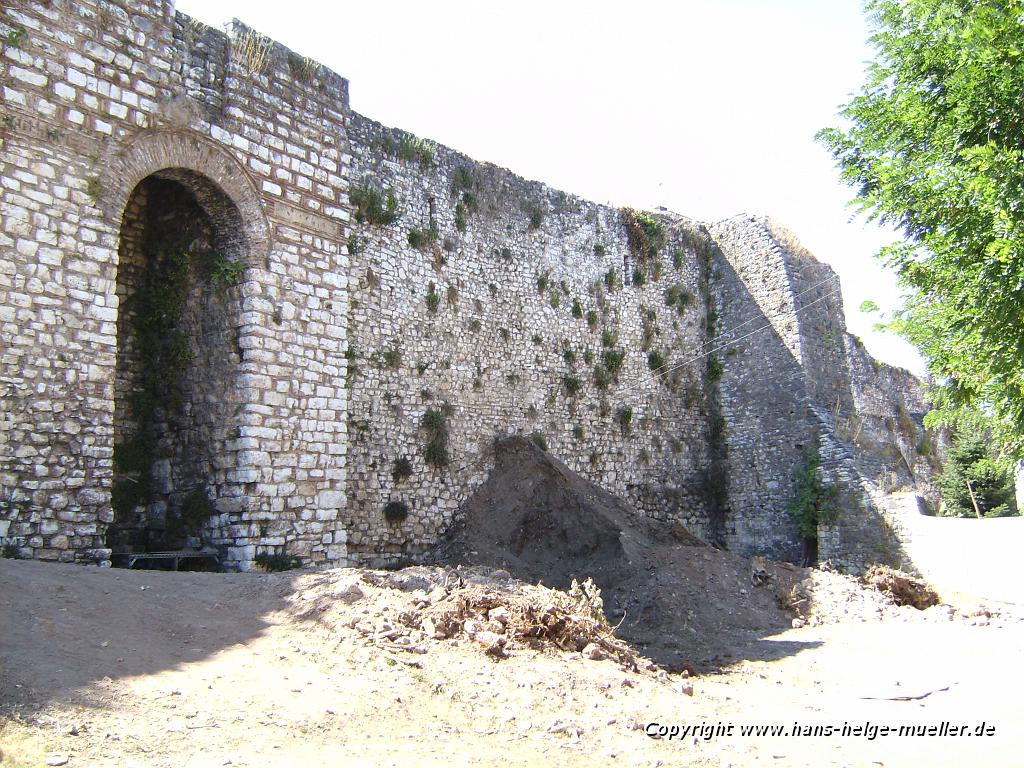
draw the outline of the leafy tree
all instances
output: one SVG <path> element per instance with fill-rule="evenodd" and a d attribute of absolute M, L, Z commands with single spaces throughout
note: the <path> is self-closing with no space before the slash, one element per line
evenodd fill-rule
<path fill-rule="evenodd" d="M 944 504 L 943 514 L 950 516 L 976 517 L 975 502 L 977 506 L 977 513 L 985 517 L 997 517 L 1013 515 L 1016 511 L 1014 500 L 1014 483 L 1009 464 L 1006 460 L 993 455 L 990 442 L 982 429 L 966 433 L 960 432 L 954 439 L 938 483 L 941 491 Z"/>
<path fill-rule="evenodd" d="M 966 406 L 990 414 L 996 435 L 1018 451 L 1024 442 L 1024 109 L 1020 108 L 1024 72 L 1024 0 L 866 0 L 875 54 L 862 88 L 840 112 L 848 127 L 822 129 L 817 138 L 832 152 L 844 180 L 858 191 L 854 203 L 869 218 L 897 227 L 905 240 L 885 248 L 878 255 L 895 269 L 910 298 L 889 326 L 920 348 L 939 387 L 931 424 L 948 420 Z"/>

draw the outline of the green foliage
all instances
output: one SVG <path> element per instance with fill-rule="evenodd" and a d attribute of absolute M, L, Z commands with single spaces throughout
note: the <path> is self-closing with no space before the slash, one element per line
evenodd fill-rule
<path fill-rule="evenodd" d="M 102 181 L 99 177 L 90 177 L 86 183 L 86 193 L 91 200 L 94 206 L 98 206 L 105 193 L 105 187 Z"/>
<path fill-rule="evenodd" d="M 460 192 L 468 191 L 472 189 L 475 183 L 473 171 L 470 166 L 460 166 L 453 172 L 451 184 L 453 193 L 457 194 Z"/>
<path fill-rule="evenodd" d="M 588 310 L 585 315 L 586 322 L 591 331 L 595 330 L 597 326 L 599 317 L 596 310 Z"/>
<path fill-rule="evenodd" d="M 367 223 L 372 225 L 385 226 L 392 224 L 397 221 L 400 215 L 397 210 L 398 204 L 397 196 L 390 190 L 381 190 L 365 181 L 363 184 L 353 187 L 349 193 L 349 198 L 354 210 L 354 217 L 358 223 Z"/>
<path fill-rule="evenodd" d="M 384 366 L 390 369 L 398 369 L 402 363 L 402 353 L 400 348 L 396 346 L 384 351 L 381 356 Z"/>
<path fill-rule="evenodd" d="M 667 361 L 663 353 L 658 350 L 651 350 L 648 355 L 648 365 L 650 369 L 655 372 L 658 372 L 666 366 Z"/>
<path fill-rule="evenodd" d="M 1020 295 L 1024 275 L 1024 129 L 1020 84 L 1024 81 L 1021 24 L 1024 7 L 1020 0 L 867 0 L 874 53 L 863 88 L 839 112 L 848 128 L 826 128 L 817 137 L 835 157 L 843 180 L 855 188 L 858 210 L 901 231 L 905 240 L 882 249 L 880 257 L 895 269 L 909 299 L 888 327 L 919 347 L 938 386 L 931 422 L 955 420 L 958 409 L 969 405 L 992 413 L 995 439 L 1010 441 L 1018 451 L 1024 441 L 1024 318 Z"/>
<path fill-rule="evenodd" d="M 386 521 L 390 524 L 398 524 L 405 520 L 409 514 L 409 507 L 407 503 L 402 501 L 390 501 L 384 506 L 383 513 Z"/>
<path fill-rule="evenodd" d="M 639 287 L 642 287 L 646 281 L 646 277 L 645 273 L 641 267 L 638 266 L 633 269 L 632 277 L 633 283 Z"/>
<path fill-rule="evenodd" d="M 301 567 L 301 562 L 299 558 L 282 553 L 260 553 L 254 556 L 254 563 L 264 570 L 270 572 L 279 572 L 291 570 Z"/>
<path fill-rule="evenodd" d="M 216 515 L 216 511 L 204 488 L 198 487 L 190 491 L 182 501 L 180 514 L 182 521 L 191 532 L 198 532 L 209 518 Z"/>
<path fill-rule="evenodd" d="M 570 347 L 566 345 L 563 351 L 563 358 L 566 363 L 571 366 L 575 365 L 577 357 L 576 352 Z"/>
<path fill-rule="evenodd" d="M 499 334 L 502 340 L 506 342 L 510 341 L 510 332 L 507 328 L 503 327 L 499 329 Z"/>
<path fill-rule="evenodd" d="M 19 49 L 28 37 L 27 30 L 22 26 L 18 26 L 12 28 L 7 34 L 4 39 L 4 46 L 10 48 Z"/>
<path fill-rule="evenodd" d="M 683 268 L 685 255 L 682 250 L 677 249 L 672 252 L 672 259 L 673 267 L 678 270 Z"/>
<path fill-rule="evenodd" d="M 618 382 L 618 375 L 621 370 L 623 364 L 627 353 L 623 350 L 613 349 L 606 349 L 603 354 L 604 365 L 613 378 L 614 381 Z"/>
<path fill-rule="evenodd" d="M 834 485 L 824 482 L 819 475 L 820 456 L 816 448 L 807 448 L 804 453 L 804 460 L 795 470 L 794 496 L 787 508 L 796 525 L 799 536 L 805 541 L 816 541 L 819 523 L 833 521 L 838 511 L 838 490 Z"/>
<path fill-rule="evenodd" d="M 540 432 L 533 432 L 530 436 L 531 441 L 539 448 L 543 451 L 548 451 L 548 444 L 545 436 Z"/>
<path fill-rule="evenodd" d="M 0 558 L 5 559 L 17 559 L 18 555 L 18 548 L 13 542 L 5 542 L 0 550 Z"/>
<path fill-rule="evenodd" d="M 233 260 L 219 255 L 214 261 L 210 277 L 211 282 L 214 287 L 222 290 L 240 283 L 248 264 L 243 260 Z"/>
<path fill-rule="evenodd" d="M 653 258 L 661 248 L 665 246 L 667 237 L 664 224 L 656 219 L 652 215 L 624 207 L 622 211 L 622 220 L 627 232 L 627 240 L 630 251 L 643 259 Z"/>
<path fill-rule="evenodd" d="M 616 270 L 612 267 L 604 276 L 604 282 L 606 289 L 610 292 L 614 292 L 618 285 L 618 280 Z"/>
<path fill-rule="evenodd" d="M 462 203 L 458 203 L 455 210 L 454 221 L 456 229 L 460 232 L 465 232 L 467 228 L 467 223 L 466 208 Z"/>
<path fill-rule="evenodd" d="M 528 227 L 531 231 L 540 229 L 544 220 L 544 210 L 538 205 L 534 204 L 527 207 L 528 221 Z"/>
<path fill-rule="evenodd" d="M 604 256 L 606 253 L 606 247 L 602 244 L 599 243 L 594 245 L 593 250 L 595 256 L 599 258 Z"/>
<path fill-rule="evenodd" d="M 543 337 L 539 334 L 534 334 L 532 337 L 532 341 L 535 345 L 539 345 L 543 343 Z"/>
<path fill-rule="evenodd" d="M 561 298 L 561 294 L 556 291 L 552 291 L 550 298 L 550 304 L 552 308 L 556 309 L 560 306 Z"/>
<path fill-rule="evenodd" d="M 1016 514 L 1014 497 L 1015 491 L 1011 462 L 995 453 L 991 441 L 983 428 L 979 424 L 975 429 L 960 431 L 954 437 L 938 483 L 943 502 L 943 514 L 948 516 L 975 517 L 976 513 L 971 496 L 972 492 L 981 515 L 985 517 L 1000 517 Z"/>
<path fill-rule="evenodd" d="M 617 342 L 617 334 L 613 331 L 609 329 L 604 329 L 602 332 L 602 346 L 608 348 L 613 347 Z"/>
<path fill-rule="evenodd" d="M 440 409 L 427 409 L 421 420 L 421 426 L 426 434 L 426 443 L 424 447 L 424 457 L 427 463 L 437 467 L 446 467 L 450 461 L 448 446 L 449 436 L 447 418 L 450 412 L 450 407 L 446 405 Z"/>
<path fill-rule="evenodd" d="M 582 304 L 578 298 L 574 298 L 572 304 L 571 313 L 573 317 L 578 319 L 582 319 L 584 315 L 584 312 Z"/>
<path fill-rule="evenodd" d="M 563 377 L 563 386 L 568 397 L 576 397 L 582 389 L 582 380 L 575 376 L 566 375 L 568 376 Z"/>
<path fill-rule="evenodd" d="M 616 410 L 615 417 L 618 424 L 623 434 L 630 434 L 633 418 L 633 410 L 631 406 L 627 405 L 623 405 Z"/>
<path fill-rule="evenodd" d="M 434 165 L 434 146 L 432 142 L 415 136 L 411 134 L 404 134 L 401 139 L 397 148 L 397 158 L 405 162 L 416 162 L 424 169 L 428 169 Z"/>
<path fill-rule="evenodd" d="M 538 293 L 541 294 L 545 293 L 550 283 L 550 272 L 548 271 L 538 276 L 536 281 Z"/>
<path fill-rule="evenodd" d="M 305 84 L 309 84 L 314 78 L 318 64 L 314 60 L 289 51 L 287 57 L 287 62 L 292 78 L 298 82 Z"/>
<path fill-rule="evenodd" d="M 411 461 L 406 457 L 399 457 L 394 460 L 392 468 L 392 477 L 394 482 L 398 483 L 412 476 L 413 470 Z"/>
<path fill-rule="evenodd" d="M 481 323 L 479 319 L 473 318 L 468 322 L 468 328 L 472 333 L 476 333 L 480 331 L 482 327 Z"/>
<path fill-rule="evenodd" d="M 708 381 L 713 384 L 720 380 L 723 372 L 723 366 L 719 358 L 715 355 L 710 355 L 707 360 L 707 373 Z"/>
<path fill-rule="evenodd" d="M 429 282 L 426 297 L 426 303 L 429 312 L 433 314 L 437 312 L 440 301 L 440 297 L 436 291 L 436 286 L 434 282 Z"/>
<path fill-rule="evenodd" d="M 594 369 L 594 382 L 596 387 L 601 390 L 607 389 L 613 381 L 613 377 L 604 365 L 597 365 Z"/>
<path fill-rule="evenodd" d="M 436 229 L 428 229 L 424 230 L 418 229 L 411 229 L 408 234 L 408 241 L 411 246 L 419 250 L 425 250 L 435 243 L 440 235 Z"/>

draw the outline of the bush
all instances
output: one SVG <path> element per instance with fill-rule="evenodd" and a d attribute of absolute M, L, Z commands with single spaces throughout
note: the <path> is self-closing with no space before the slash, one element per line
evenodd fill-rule
<path fill-rule="evenodd" d="M 413 474 L 412 463 L 407 457 L 399 457 L 394 460 L 392 470 L 392 478 L 395 483 L 401 482 L 409 477 Z"/>
<path fill-rule="evenodd" d="M 541 450 L 546 451 L 548 450 L 548 444 L 545 437 L 542 433 L 538 432 L 533 432 L 530 436 L 530 438 Z"/>
<path fill-rule="evenodd" d="M 391 190 L 381 190 L 367 183 L 351 189 L 349 195 L 351 203 L 355 209 L 354 214 L 356 222 L 382 226 L 389 225 L 397 221 L 400 215 L 397 211 L 398 200 Z"/>
<path fill-rule="evenodd" d="M 835 486 L 822 480 L 818 473 L 820 465 L 820 456 L 816 448 L 810 447 L 804 451 L 804 460 L 795 471 L 794 497 L 787 508 L 796 525 L 798 534 L 804 542 L 816 542 L 819 522 L 832 522 L 837 512 L 839 493 Z"/>
<path fill-rule="evenodd" d="M 426 297 L 426 303 L 429 312 L 433 314 L 437 312 L 440 301 L 440 297 L 437 293 L 435 284 L 431 281 L 428 286 Z"/>
<path fill-rule="evenodd" d="M 411 229 L 408 234 L 408 241 L 410 245 L 418 250 L 423 250 L 429 247 L 437 241 L 439 235 L 436 229 L 431 229 L 423 230 L 417 229 Z"/>
<path fill-rule="evenodd" d="M 568 397 L 576 397 L 582 389 L 582 380 L 575 376 L 565 376 L 563 379 L 563 386 Z"/>
<path fill-rule="evenodd" d="M 450 462 L 450 458 L 448 450 L 448 442 L 447 407 L 442 409 L 428 409 L 421 420 L 421 426 L 426 433 L 426 443 L 424 447 L 424 457 L 428 464 L 439 468 L 447 466 Z"/>
<path fill-rule="evenodd" d="M 603 353 L 604 365 L 613 378 L 617 381 L 618 376 L 624 362 L 626 355 L 624 350 L 608 349 Z"/>
<path fill-rule="evenodd" d="M 622 405 L 616 411 L 616 420 L 623 434 L 630 434 L 633 417 L 633 410 L 631 406 L 627 405 Z"/>
<path fill-rule="evenodd" d="M 384 507 L 383 512 L 385 519 L 388 523 L 395 524 L 402 522 L 409 516 L 409 507 L 406 502 L 398 501 L 390 501 Z"/>
<path fill-rule="evenodd" d="M 648 355 L 648 365 L 651 370 L 655 372 L 658 372 L 665 367 L 667 362 L 665 356 L 658 350 L 652 350 Z"/>
<path fill-rule="evenodd" d="M 628 244 L 631 252 L 644 259 L 651 258 L 665 245 L 667 237 L 664 224 L 648 214 L 627 208 L 622 210 L 622 219 L 626 229 Z"/>
<path fill-rule="evenodd" d="M 719 381 L 723 372 L 723 367 L 721 362 L 717 356 L 713 355 L 708 357 L 707 364 L 707 374 L 709 382 L 713 384 Z"/>

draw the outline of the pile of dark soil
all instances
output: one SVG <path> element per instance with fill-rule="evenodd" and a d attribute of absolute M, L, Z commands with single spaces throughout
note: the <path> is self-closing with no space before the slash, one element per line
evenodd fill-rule
<path fill-rule="evenodd" d="M 638 515 L 627 503 L 580 476 L 525 437 L 509 437 L 495 443 L 496 465 L 490 477 L 462 507 L 463 524 L 454 529 L 434 553 L 433 561 L 446 564 L 476 564 L 505 569 L 518 579 L 564 589 L 589 577 L 600 587 L 608 620 L 619 628 L 615 634 L 640 647 L 645 655 L 670 668 L 699 668 L 730 660 L 717 655 L 720 647 L 736 641 L 738 633 L 760 634 L 789 625 L 792 616 L 780 607 L 778 596 L 788 592 L 797 576 L 796 569 L 775 563 L 761 564 L 757 579 L 752 577 L 750 560 L 710 548 L 677 523 L 667 523 Z"/>

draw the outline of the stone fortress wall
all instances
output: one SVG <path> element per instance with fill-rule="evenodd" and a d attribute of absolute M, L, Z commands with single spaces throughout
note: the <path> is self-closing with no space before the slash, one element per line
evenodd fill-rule
<path fill-rule="evenodd" d="M 653 213 L 665 237 L 648 250 L 638 215 L 576 198 L 351 112 L 345 79 L 238 23 L 215 31 L 157 2 L 13 2 L 0 15 L 2 108 L 0 120 L 0 537 L 22 557 L 107 562 L 113 549 L 213 545 L 229 567 L 250 568 L 257 555 L 289 555 L 314 563 L 387 565 L 421 556 L 455 520 L 459 506 L 488 475 L 494 438 L 516 432 L 533 435 L 577 471 L 630 501 L 640 513 L 680 522 L 709 540 L 744 553 L 798 559 L 801 550 L 786 508 L 806 445 L 820 445 L 824 472 L 844 486 L 844 514 L 820 532 L 821 553 L 854 570 L 875 559 L 900 560 L 898 531 L 886 521 L 886 492 L 927 480 L 930 470 L 918 382 L 875 362 L 846 334 L 835 276 L 773 222 L 742 217 L 706 226 L 666 212 Z"/>

